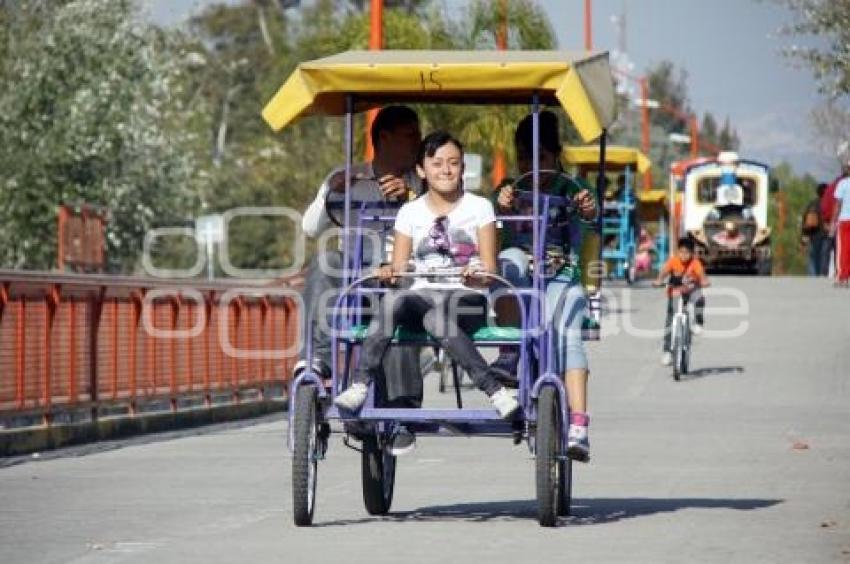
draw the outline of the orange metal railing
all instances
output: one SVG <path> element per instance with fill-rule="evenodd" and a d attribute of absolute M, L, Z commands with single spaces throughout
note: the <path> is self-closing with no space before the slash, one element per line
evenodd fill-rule
<path fill-rule="evenodd" d="M 57 412 L 90 409 L 93 419 L 107 407 L 125 407 L 131 416 L 147 404 L 168 402 L 173 411 L 188 397 L 199 398 L 207 407 L 224 394 L 238 402 L 246 389 L 256 390 L 262 398 L 269 389 L 283 389 L 297 354 L 298 306 L 291 280 L 269 287 L 252 287 L 236 283 L 177 283 L 155 279 L 9 271 L 0 270 L 0 419 L 24 415 L 37 416 L 49 426 Z"/>

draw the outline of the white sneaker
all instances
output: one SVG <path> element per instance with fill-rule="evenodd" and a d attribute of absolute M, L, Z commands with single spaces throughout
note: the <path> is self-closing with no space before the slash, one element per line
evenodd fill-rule
<path fill-rule="evenodd" d="M 665 366 L 669 366 L 672 365 L 673 360 L 673 356 L 671 352 L 667 351 L 665 351 L 662 355 L 661 360 L 661 364 Z"/>
<path fill-rule="evenodd" d="M 589 448 L 588 427 L 579 425 L 569 424 L 568 437 L 567 456 L 572 459 L 581 462 L 589 462 Z"/>
<path fill-rule="evenodd" d="M 516 399 L 506 388 L 501 388 L 489 398 L 494 407 L 498 410 L 501 417 L 505 419 L 509 418 L 520 406 L 519 402 Z"/>
<path fill-rule="evenodd" d="M 334 403 L 337 407 L 351 411 L 355 411 L 361 407 L 367 398 L 368 388 L 365 383 L 356 382 L 334 399 Z"/>
<path fill-rule="evenodd" d="M 691 329 L 693 335 L 696 336 L 701 336 L 704 332 L 704 328 L 703 326 L 698 324 L 694 324 Z"/>

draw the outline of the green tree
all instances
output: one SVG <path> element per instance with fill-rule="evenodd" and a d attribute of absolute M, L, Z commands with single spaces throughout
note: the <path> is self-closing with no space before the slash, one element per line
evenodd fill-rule
<path fill-rule="evenodd" d="M 800 275 L 805 274 L 807 261 L 804 250 L 800 246 L 802 214 L 808 203 L 815 197 L 817 181 L 811 175 L 798 176 L 789 164 L 784 162 L 772 169 L 771 176 L 780 186 L 781 194 L 772 195 L 769 210 L 769 225 L 773 228 L 772 243 L 774 258 L 774 273 Z"/>
<path fill-rule="evenodd" d="M 783 50 L 786 56 L 803 62 L 809 66 L 819 84 L 820 90 L 830 98 L 847 96 L 850 92 L 850 0 L 774 0 L 792 11 L 796 19 L 781 29 L 784 34 L 792 37 L 817 40 L 818 46 L 805 46 L 793 45 Z"/>
<path fill-rule="evenodd" d="M 287 13 L 257 2 L 212 6 L 193 19 L 190 26 L 198 59 L 203 61 L 191 76 L 188 88 L 214 112 L 194 125 L 207 142 L 199 155 L 209 179 L 203 196 L 207 211 L 221 211 L 244 205 L 281 205 L 304 210 L 325 174 L 344 160 L 342 119 L 316 116 L 294 123 L 279 134 L 271 134 L 258 112 L 299 62 L 319 58 L 350 49 L 366 49 L 369 41 L 369 11 L 344 0 L 320 0 L 297 11 L 297 22 L 287 19 Z M 448 21 L 440 8 L 429 2 L 415 2 L 416 6 L 387 7 L 384 12 L 384 47 L 388 49 L 451 49 L 495 46 L 495 21 L 489 15 L 496 3 L 481 1 L 471 4 L 458 21 Z M 452 107 L 425 104 L 416 106 L 424 131 L 439 127 L 457 132 L 466 140 L 469 150 L 484 153 L 486 163 L 498 143 L 511 153 L 513 129 L 526 110 Z M 279 267 L 291 261 L 293 227 L 268 220 L 246 220 L 231 235 L 232 261 L 250 267 Z M 555 38 L 542 12 L 530 2 L 512 2 L 508 17 L 510 48 L 552 48 Z M 365 137 L 362 117 L 356 118 L 355 155 L 362 154 Z"/>
<path fill-rule="evenodd" d="M 0 255 L 1 264 L 18 268 L 48 268 L 55 264 L 57 205 L 66 202 L 83 202 L 106 207 L 112 215 L 107 227 L 107 253 L 115 268 L 133 269 L 146 231 L 159 222 L 177 223 L 192 208 L 196 168 L 186 148 L 192 141 L 184 126 L 185 109 L 178 101 L 183 97 L 178 87 L 184 58 L 172 37 L 140 23 L 131 0 L 80 0 L 71 2 L 29 2 L 1 11 L 9 24 L 6 28 L 5 56 L 0 61 L 0 78 L 16 87 L 0 91 L 0 229 L 4 242 Z"/>
<path fill-rule="evenodd" d="M 684 114 L 691 113 L 687 82 L 688 73 L 685 69 L 677 68 L 670 60 L 665 60 L 658 63 L 647 71 L 650 99 L 657 101 L 664 107 L 673 108 Z M 651 122 L 668 132 L 680 131 L 688 125 L 681 118 L 670 112 L 661 110 L 651 112 Z"/>
<path fill-rule="evenodd" d="M 700 127 L 700 135 L 703 140 L 713 145 L 718 145 L 718 135 L 719 133 L 716 119 L 711 112 L 706 112 L 703 117 L 701 126 Z"/>
<path fill-rule="evenodd" d="M 740 145 L 740 141 L 737 132 L 731 125 L 729 118 L 727 117 L 724 122 L 724 124 L 717 137 L 717 144 L 721 150 L 728 150 L 737 151 Z"/>

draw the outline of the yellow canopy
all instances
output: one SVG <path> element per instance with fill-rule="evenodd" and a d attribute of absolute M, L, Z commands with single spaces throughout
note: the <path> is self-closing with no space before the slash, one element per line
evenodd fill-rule
<path fill-rule="evenodd" d="M 646 172 L 652 166 L 649 158 L 637 149 L 629 147 L 619 146 L 606 146 L 606 163 L 609 167 L 624 167 L 630 165 L 636 165 L 637 170 L 640 174 Z M 595 145 L 589 145 L 587 146 L 579 146 L 567 147 L 563 150 L 562 157 L 565 163 L 576 165 L 599 163 L 599 146 Z"/>
<path fill-rule="evenodd" d="M 615 94 L 607 53 L 572 53 L 556 51 L 349 51 L 318 60 L 301 63 L 264 108 L 262 115 L 271 128 L 277 131 L 301 116 L 312 114 L 344 115 L 346 95 L 353 94 L 355 111 L 361 111 L 390 103 L 442 102 L 468 104 L 529 104 L 533 93 L 538 93 L 542 104 L 562 105 L 585 142 L 593 141 L 613 122 L 616 113 Z"/>
<path fill-rule="evenodd" d="M 645 190 L 637 189 L 635 193 L 637 200 L 642 203 L 662 203 L 667 199 L 668 193 L 665 189 L 657 189 Z"/>

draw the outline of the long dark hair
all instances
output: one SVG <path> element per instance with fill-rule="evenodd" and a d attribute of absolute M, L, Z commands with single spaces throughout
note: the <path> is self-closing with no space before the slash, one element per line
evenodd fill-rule
<path fill-rule="evenodd" d="M 458 139 L 448 132 L 443 130 L 438 130 L 430 133 L 422 139 L 416 158 L 416 163 L 421 167 L 423 166 L 425 157 L 433 157 L 438 149 L 448 144 L 454 144 L 461 154 L 462 159 L 464 152 L 463 144 Z M 425 194 L 428 190 L 427 180 L 422 178 L 422 194 Z M 463 190 L 463 178 L 459 179 L 459 188 L 462 193 Z"/>

